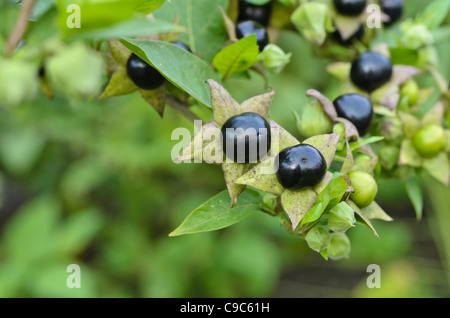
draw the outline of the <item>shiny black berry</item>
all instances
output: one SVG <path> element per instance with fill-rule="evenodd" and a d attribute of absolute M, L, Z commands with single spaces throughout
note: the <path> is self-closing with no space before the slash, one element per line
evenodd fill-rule
<path fill-rule="evenodd" d="M 382 0 L 381 2 L 381 6 L 384 13 L 390 17 L 390 21 L 384 24 L 388 26 L 394 23 L 400 19 L 403 13 L 403 0 Z"/>
<path fill-rule="evenodd" d="M 266 30 L 263 25 L 255 21 L 249 20 L 244 21 L 240 22 L 236 25 L 236 35 L 238 39 L 254 34 L 256 35 L 257 43 L 259 47 L 259 51 L 262 51 L 269 42 L 268 35 Z"/>
<path fill-rule="evenodd" d="M 132 54 L 129 58 L 127 62 L 127 73 L 130 79 L 140 88 L 146 90 L 152 90 L 157 88 L 163 85 L 165 79 L 158 71 L 136 55 Z"/>
<path fill-rule="evenodd" d="M 368 51 L 363 53 L 352 63 L 350 75 L 352 81 L 356 86 L 365 91 L 372 92 L 386 83 L 390 80 L 393 72 L 392 62 L 387 57 L 382 54 L 377 52 Z"/>
<path fill-rule="evenodd" d="M 192 52 L 189 46 L 182 42 L 176 41 L 170 43 L 174 45 L 175 45 L 189 52 Z"/>
<path fill-rule="evenodd" d="M 363 24 L 361 24 L 357 31 L 347 39 L 345 41 L 342 37 L 339 31 L 337 29 L 333 34 L 333 38 L 340 44 L 346 46 L 351 45 L 355 40 L 360 41 L 364 37 L 365 29 Z"/>
<path fill-rule="evenodd" d="M 238 21 L 251 20 L 258 22 L 264 26 L 267 26 L 269 23 L 271 11 L 271 4 L 269 3 L 262 5 L 255 5 L 250 3 L 245 0 L 239 0 L 239 10 Z"/>
<path fill-rule="evenodd" d="M 271 144 L 271 137 L 270 124 L 259 114 L 248 112 L 230 118 L 225 122 L 221 129 L 221 138 L 223 150 L 228 158 L 237 163 L 247 163 L 256 162 L 264 158 L 269 152 Z"/>
<path fill-rule="evenodd" d="M 323 179 L 327 171 L 327 163 L 321 152 L 311 145 L 305 144 L 301 144 L 283 150 L 278 154 L 277 159 L 279 166 L 276 175 L 279 182 L 285 189 L 294 190 L 299 190 L 304 188 L 317 186 Z"/>
<path fill-rule="evenodd" d="M 340 14 L 348 16 L 356 16 L 362 14 L 367 4 L 367 0 L 334 0 L 334 4 L 336 9 Z"/>
<path fill-rule="evenodd" d="M 370 127 L 373 119 L 373 108 L 371 103 L 369 99 L 363 95 L 357 94 L 347 94 L 339 97 L 334 101 L 334 105 L 336 110 L 339 117 L 344 118 L 348 120 L 354 124 L 358 131 L 361 136 L 365 134 Z"/>

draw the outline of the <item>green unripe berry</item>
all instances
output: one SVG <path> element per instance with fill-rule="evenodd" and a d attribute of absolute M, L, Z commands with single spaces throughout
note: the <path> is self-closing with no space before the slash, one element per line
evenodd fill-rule
<path fill-rule="evenodd" d="M 401 97 L 408 97 L 408 102 L 409 106 L 416 104 L 419 94 L 419 86 L 412 78 L 405 83 L 401 86 Z"/>
<path fill-rule="evenodd" d="M 446 142 L 446 138 L 444 129 L 440 126 L 433 124 L 429 124 L 419 130 L 414 134 L 413 139 L 413 144 L 415 148 L 423 157 L 430 158 L 435 156 L 445 149 Z"/>
<path fill-rule="evenodd" d="M 348 174 L 351 180 L 351 184 L 354 190 L 354 192 L 350 194 L 350 198 L 359 208 L 364 208 L 370 205 L 374 200 L 376 196 L 378 191 L 378 187 L 376 182 L 373 177 L 369 173 L 362 171 L 353 171 Z"/>

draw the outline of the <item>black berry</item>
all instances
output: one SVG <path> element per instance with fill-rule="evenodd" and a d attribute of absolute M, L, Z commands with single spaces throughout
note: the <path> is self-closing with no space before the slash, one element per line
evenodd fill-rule
<path fill-rule="evenodd" d="M 259 47 L 259 51 L 262 51 L 269 42 L 268 35 L 266 29 L 259 23 L 255 21 L 249 20 L 244 21 L 240 22 L 236 25 L 236 35 L 238 39 L 254 34 L 256 35 L 257 43 Z"/>
<path fill-rule="evenodd" d="M 175 45 L 189 52 L 192 52 L 189 46 L 182 42 L 177 41 L 173 41 L 173 42 L 170 43 L 174 45 Z"/>
<path fill-rule="evenodd" d="M 361 14 L 364 10 L 367 4 L 367 0 L 334 0 L 334 4 L 336 9 L 340 14 L 348 16 L 356 16 Z"/>
<path fill-rule="evenodd" d="M 364 37 L 365 29 L 363 24 L 361 24 L 357 31 L 347 39 L 345 41 L 342 37 L 339 31 L 337 29 L 333 34 L 333 38 L 340 44 L 346 46 L 351 45 L 355 40 L 360 41 Z"/>
<path fill-rule="evenodd" d="M 389 81 L 392 75 L 393 69 L 391 61 L 381 53 L 369 51 L 362 54 L 352 63 L 350 75 L 352 81 L 356 86 L 365 91 L 372 92 Z"/>
<path fill-rule="evenodd" d="M 255 5 L 250 3 L 245 0 L 239 0 L 239 10 L 238 21 L 251 20 L 258 22 L 262 25 L 266 27 L 269 23 L 271 11 L 271 7 L 270 3 L 263 5 Z"/>
<path fill-rule="evenodd" d="M 247 112 L 230 118 L 225 122 L 221 129 L 222 147 L 227 157 L 238 163 L 246 163 L 255 162 L 265 157 L 270 150 L 271 142 L 271 133 L 269 123 L 261 116 L 255 113 Z"/>
<path fill-rule="evenodd" d="M 321 153 L 313 146 L 306 144 L 301 144 L 296 146 L 285 149 L 278 154 L 277 158 L 279 165 L 276 175 L 279 182 L 285 189 L 294 190 L 299 190 L 304 188 L 317 186 L 323 179 L 327 171 L 327 164 L 325 159 Z"/>
<path fill-rule="evenodd" d="M 336 110 L 339 117 L 344 118 L 348 120 L 353 123 L 358 130 L 360 135 L 364 135 L 370 127 L 373 117 L 373 108 L 371 103 L 369 99 L 362 95 L 358 94 L 347 94 L 339 97 L 334 101 L 334 105 Z"/>
<path fill-rule="evenodd" d="M 390 21 L 384 24 L 388 26 L 394 23 L 400 19 L 403 13 L 403 1 L 401 0 L 382 0 L 381 2 L 381 6 L 384 13 L 390 17 Z"/>
<path fill-rule="evenodd" d="M 133 53 L 129 58 L 127 62 L 127 73 L 130 79 L 140 88 L 146 90 L 152 90 L 157 88 L 163 85 L 165 79 L 158 71 L 143 60 L 139 57 Z"/>

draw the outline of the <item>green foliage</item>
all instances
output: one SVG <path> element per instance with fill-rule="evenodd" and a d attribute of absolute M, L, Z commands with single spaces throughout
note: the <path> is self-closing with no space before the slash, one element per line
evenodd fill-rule
<path fill-rule="evenodd" d="M 224 191 L 212 198 L 190 213 L 188 216 L 179 227 L 169 234 L 169 236 L 176 236 L 186 234 L 191 234 L 201 232 L 218 230 L 234 224 L 240 221 L 256 211 L 261 211 L 263 207 L 261 194 L 255 191 L 248 190 L 240 195 L 237 203 L 232 208 L 231 206 L 227 191 Z"/>
<path fill-rule="evenodd" d="M 373 293 L 358 285 L 352 293 L 357 296 L 432 295 L 435 289 L 426 280 L 443 284 L 441 267 L 433 263 L 448 259 L 445 210 L 450 172 L 448 156 L 450 135 L 443 118 L 448 111 L 448 22 L 449 1 L 435 0 L 427 4 L 409 0 L 405 17 L 398 25 L 373 32 L 367 29 L 363 38 L 344 48 L 331 35 L 336 28 L 346 38 L 366 16 L 355 19 L 338 16 L 329 1 L 273 0 L 269 35 L 271 43 L 259 54 L 253 35 L 235 42 L 232 33 L 237 1 L 219 0 L 186 0 L 80 1 L 81 29 L 67 27 L 69 1 L 36 1 L 21 42 L 8 44 L 22 5 L 10 0 L 0 2 L 0 199 L 0 297 L 261 297 L 305 291 L 289 276 L 282 275 L 287 269 L 319 281 L 320 277 L 308 274 L 308 267 L 318 269 L 324 266 L 321 258 L 341 261 L 325 269 L 340 268 L 357 274 L 368 264 L 381 263 L 384 289 Z M 283 149 L 304 142 L 317 147 L 327 162 L 328 173 L 317 187 L 295 191 L 284 190 L 271 167 L 262 175 L 269 158 L 255 164 L 225 164 L 221 167 L 203 164 L 176 165 L 170 155 L 175 142 L 170 140 L 174 128 L 197 129 L 180 115 L 206 122 L 201 131 L 222 125 L 229 117 L 246 111 L 259 113 L 270 122 L 272 132 L 280 134 L 279 144 L 272 143 L 273 156 Z M 345 92 L 360 92 L 349 82 L 351 59 L 366 49 L 381 51 L 395 64 L 391 82 L 369 96 L 375 109 L 374 124 L 366 138 L 359 136 L 353 124 L 337 116 L 331 100 Z M 140 91 L 128 77 L 125 64 L 132 51 L 156 68 L 168 81 L 159 90 Z M 374 176 L 381 190 L 376 199 L 367 206 L 351 199 L 356 187 L 350 180 L 353 171 L 364 171 Z M 422 155 L 413 139 L 419 130 L 431 124 L 443 129 L 437 155 Z M 68 264 L 80 265 L 82 289 L 71 289 L 66 286 Z M 435 212 L 439 220 L 427 231 L 427 224 L 411 222 L 413 207 L 419 219 Z M 435 208 L 422 215 L 426 200 L 421 190 L 422 177 L 433 176 L 423 187 Z M 336 274 L 340 294 L 351 291 L 353 282 Z M 179 159 L 206 158 L 188 147 L 180 154 Z M 176 40 L 189 44 L 192 54 L 169 43 Z M 390 187 L 378 181 L 397 179 L 402 181 Z M 191 144 L 209 145 L 195 136 Z M 268 0 L 248 0 L 257 5 L 267 4 Z M 437 245 L 441 256 L 430 256 Z M 387 207 L 394 215 L 394 220 L 381 207 Z M 425 257 L 419 246 L 427 244 Z M 222 17 L 221 9 L 233 18 Z M 150 103 L 162 118 L 149 109 Z M 333 285 L 331 279 L 321 286 Z"/>
<path fill-rule="evenodd" d="M 155 67 L 172 83 L 189 94 L 203 104 L 210 107 L 211 105 L 209 89 L 205 82 L 208 79 L 216 79 L 217 77 L 213 71 L 205 61 L 192 54 L 170 44 L 165 42 L 146 40 L 140 40 L 126 39 L 121 42 L 137 55 Z"/>
<path fill-rule="evenodd" d="M 226 39 L 226 34 L 220 11 L 218 7 L 227 8 L 228 0 L 171 0 L 164 3 L 154 14 L 155 18 L 171 22 L 179 18 L 179 25 L 186 27 L 187 33 L 179 34 L 179 40 L 189 45 L 193 52 L 198 53 L 206 62 L 211 62 L 216 54 L 219 52 Z"/>
<path fill-rule="evenodd" d="M 213 62 L 214 67 L 222 74 L 222 80 L 224 81 L 233 74 L 242 72 L 253 66 L 257 59 L 259 50 L 256 40 L 256 35 L 250 35 L 250 36 L 243 38 L 236 42 L 224 48 L 214 57 Z"/>

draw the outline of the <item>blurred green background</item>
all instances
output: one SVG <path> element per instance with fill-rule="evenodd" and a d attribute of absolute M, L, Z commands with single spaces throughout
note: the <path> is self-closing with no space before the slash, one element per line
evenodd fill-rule
<path fill-rule="evenodd" d="M 381 239 L 376 238 L 368 228 L 359 226 L 348 231 L 352 244 L 350 259 L 336 262 L 326 260 L 309 249 L 304 241 L 291 236 L 272 218 L 265 214 L 254 214 L 241 222 L 222 231 L 170 238 L 167 234 L 180 224 L 190 211 L 225 188 L 221 167 L 203 164 L 174 164 L 171 160 L 171 149 L 177 142 L 170 139 L 173 129 L 184 126 L 194 132 L 194 125 L 172 109 L 167 109 L 164 120 L 136 93 L 101 101 L 70 101 L 56 97 L 52 101 L 42 96 L 31 104 L 21 106 L 12 111 L 0 109 L 0 297 L 450 297 L 449 240 L 446 231 L 450 226 L 449 190 L 435 186 L 428 200 L 423 220 L 419 223 L 402 185 L 396 182 L 381 183 L 377 200 L 394 219 L 393 223 L 374 222 Z M 282 31 L 278 44 L 287 52 L 292 52 L 292 62 L 281 74 L 269 76 L 269 83 L 277 90 L 270 116 L 295 135 L 295 123 L 291 109 L 299 110 L 306 102 L 305 91 L 310 88 L 321 90 L 332 99 L 342 86 L 324 70 L 329 61 L 318 57 L 313 47 L 293 31 Z M 239 102 L 265 91 L 264 81 L 254 73 L 251 79 L 231 79 L 226 86 Z M 68 264 L 80 264 L 82 289 L 69 289 L 66 285 Z M 381 266 L 381 289 L 366 288 L 367 268 L 371 263 Z M 438 46 L 444 75 L 450 80 L 450 43 Z M 406 16 L 412 16 L 426 6 L 426 1 L 406 0 Z"/>

